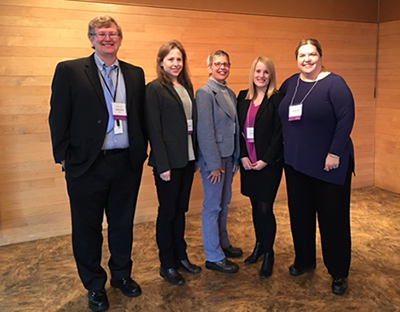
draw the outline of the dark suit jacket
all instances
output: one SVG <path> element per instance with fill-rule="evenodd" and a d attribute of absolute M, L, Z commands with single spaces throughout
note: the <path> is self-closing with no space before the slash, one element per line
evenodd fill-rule
<path fill-rule="evenodd" d="M 270 165 L 272 165 L 283 157 L 283 153 L 282 132 L 281 123 L 278 112 L 278 107 L 283 97 L 283 93 L 274 93 L 268 100 L 265 96 L 256 115 L 254 129 L 254 135 L 257 158 L 262 160 Z M 245 139 L 243 129 L 250 103 L 250 100 L 245 100 L 248 90 L 241 90 L 237 99 L 237 108 L 241 134 L 240 137 L 240 158 L 248 157 L 247 149 L 245 143 Z"/>
<path fill-rule="evenodd" d="M 172 169 L 182 168 L 186 166 L 188 162 L 188 135 L 187 120 L 181 99 L 171 84 L 164 85 L 157 79 L 146 85 L 146 118 L 151 148 L 149 160 L 149 165 L 155 168 L 157 173 L 159 174 Z M 197 142 L 196 138 L 197 116 L 196 104 L 191 90 L 187 90 L 192 102 L 192 108 L 193 130 L 192 139 L 194 150 L 196 156 L 196 150 Z"/>
<path fill-rule="evenodd" d="M 108 113 L 103 91 L 93 54 L 89 57 L 59 63 L 56 68 L 52 84 L 51 107 L 49 119 L 54 159 L 58 163 L 65 159 L 65 167 L 68 173 L 76 177 L 82 175 L 91 166 L 98 155 L 104 142 L 108 120 Z M 131 160 L 135 170 L 141 168 L 147 156 L 147 138 L 144 119 L 144 91 L 145 85 L 143 69 L 119 60 L 120 67 L 124 78 L 126 89 L 129 139 Z"/>

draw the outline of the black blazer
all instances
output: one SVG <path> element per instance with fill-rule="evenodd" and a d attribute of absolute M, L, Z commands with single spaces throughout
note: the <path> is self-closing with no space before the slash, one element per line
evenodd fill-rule
<path fill-rule="evenodd" d="M 188 162 L 188 134 L 187 121 L 182 102 L 179 96 L 171 84 L 164 85 L 157 79 L 146 85 L 146 107 L 145 111 L 151 150 L 149 160 L 149 165 L 155 168 L 157 173 L 160 174 L 171 169 L 184 168 Z M 192 102 L 192 108 L 193 130 L 192 139 L 195 156 L 197 155 L 197 141 L 196 137 L 197 119 L 197 114 L 196 103 L 194 99 L 192 90 L 187 90 Z"/>
<path fill-rule="evenodd" d="M 278 160 L 282 159 L 283 155 L 282 131 L 280 118 L 278 112 L 278 107 L 284 95 L 278 92 L 273 94 L 268 100 L 265 96 L 256 115 L 254 133 L 255 145 L 257 157 L 270 165 L 274 165 Z M 243 128 L 246 118 L 249 106 L 251 101 L 245 99 L 248 90 L 241 90 L 237 99 L 237 107 L 240 129 L 241 133 L 240 138 L 240 158 L 248 157 L 247 149 L 245 143 L 245 138 Z"/>
<path fill-rule="evenodd" d="M 51 108 L 49 118 L 54 159 L 58 163 L 65 159 L 65 170 L 73 176 L 80 176 L 91 166 L 98 155 L 104 142 L 109 117 L 102 87 L 93 53 L 92 56 L 75 60 L 62 62 L 57 65 L 52 83 Z M 143 69 L 119 60 L 120 68 L 124 78 L 126 89 L 128 130 L 131 161 L 134 169 L 140 169 L 147 156 L 147 137 L 144 119 L 145 82 Z"/>

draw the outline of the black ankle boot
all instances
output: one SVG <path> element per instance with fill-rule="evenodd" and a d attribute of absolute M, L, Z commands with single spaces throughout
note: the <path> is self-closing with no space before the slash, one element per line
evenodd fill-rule
<path fill-rule="evenodd" d="M 262 243 L 260 242 L 256 242 L 253 252 L 244 260 L 245 264 L 252 264 L 257 262 L 260 257 L 263 253 Z"/>
<path fill-rule="evenodd" d="M 268 253 L 264 253 L 262 267 L 261 265 L 260 273 L 260 277 L 262 278 L 266 278 L 272 275 L 274 262 L 274 253 L 272 252 L 266 252 Z"/>

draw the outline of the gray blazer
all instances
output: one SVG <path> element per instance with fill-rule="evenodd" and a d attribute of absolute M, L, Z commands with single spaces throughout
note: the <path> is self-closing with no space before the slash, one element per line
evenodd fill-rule
<path fill-rule="evenodd" d="M 229 107 L 217 83 L 210 78 L 204 86 L 197 90 L 196 94 L 197 112 L 198 121 L 197 128 L 197 135 L 199 151 L 199 164 L 202 169 L 208 171 L 215 170 L 222 167 L 221 158 L 232 156 L 234 165 L 238 165 L 239 151 L 239 125 L 236 110 L 236 98 L 235 94 L 231 89 L 227 88 L 230 96 L 235 104 L 234 110 Z"/>

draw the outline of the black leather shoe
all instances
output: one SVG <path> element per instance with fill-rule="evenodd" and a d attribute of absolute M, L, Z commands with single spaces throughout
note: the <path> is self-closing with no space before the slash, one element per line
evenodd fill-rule
<path fill-rule="evenodd" d="M 292 264 L 289 268 L 289 273 L 294 276 L 298 276 L 303 274 L 308 271 L 314 270 L 316 267 L 316 265 L 315 264 L 310 266 L 304 267 L 299 267 L 294 264 Z"/>
<path fill-rule="evenodd" d="M 235 273 L 239 270 L 239 266 L 235 263 L 231 261 L 226 258 L 222 259 L 224 260 L 216 261 L 217 262 L 206 261 L 205 266 L 207 269 L 221 271 L 219 272 L 226 273 Z"/>
<path fill-rule="evenodd" d="M 196 274 L 200 272 L 202 268 L 196 265 L 191 263 L 188 259 L 183 259 L 185 260 L 182 260 L 177 263 L 177 267 L 182 268 L 188 272 L 194 274 Z"/>
<path fill-rule="evenodd" d="M 223 251 L 226 257 L 234 258 L 238 258 L 242 256 L 243 253 L 242 249 L 235 247 L 234 248 L 231 244 L 230 246 L 226 248 L 222 248 Z"/>
<path fill-rule="evenodd" d="M 109 304 L 105 290 L 103 289 L 104 290 L 94 291 L 89 291 L 88 294 L 88 299 L 89 307 L 93 312 L 105 311 L 109 308 Z"/>
<path fill-rule="evenodd" d="M 244 263 L 248 265 L 248 264 L 252 264 L 257 262 L 260 257 L 262 256 L 263 252 L 262 243 L 258 242 L 256 242 L 253 252 L 244 260 Z"/>
<path fill-rule="evenodd" d="M 124 295 L 130 297 L 136 297 L 140 295 L 142 291 L 140 287 L 132 278 L 128 277 L 129 278 L 124 278 L 119 280 L 112 278 L 111 281 L 111 286 L 115 287 L 121 290 Z"/>
<path fill-rule="evenodd" d="M 332 292 L 335 294 L 340 295 L 344 294 L 348 286 L 347 278 L 334 278 L 332 284 Z"/>
<path fill-rule="evenodd" d="M 264 253 L 263 262 L 260 271 L 260 277 L 262 278 L 266 278 L 272 275 L 274 262 L 274 252 Z"/>
<path fill-rule="evenodd" d="M 160 267 L 160 276 L 164 278 L 164 280 L 174 285 L 184 285 L 185 283 L 185 281 L 183 277 L 173 268 L 169 268 L 167 269 Z"/>

